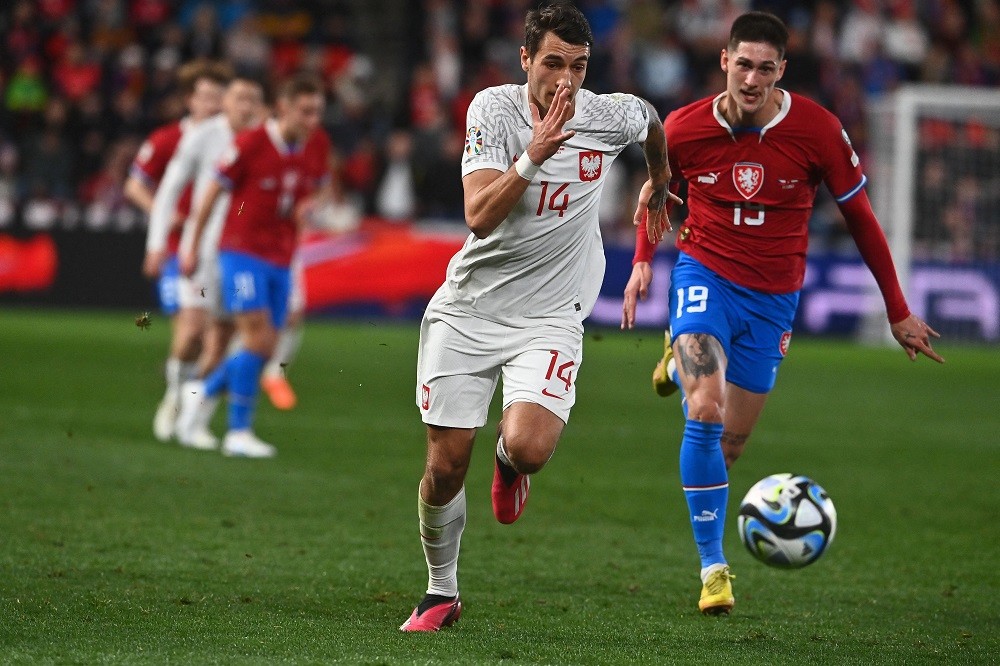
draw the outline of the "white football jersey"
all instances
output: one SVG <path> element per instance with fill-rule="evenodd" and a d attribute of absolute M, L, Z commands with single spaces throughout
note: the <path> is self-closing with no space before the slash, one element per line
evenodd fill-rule
<path fill-rule="evenodd" d="M 170 223 L 178 199 L 189 182 L 195 182 L 192 196 L 191 219 L 195 215 L 209 183 L 213 180 L 217 166 L 223 154 L 233 143 L 235 135 L 225 115 L 219 113 L 185 132 L 181 139 L 156 192 L 150 216 L 150 226 Z M 213 260 L 218 251 L 218 244 L 230 199 L 229 194 L 224 191 L 218 198 L 204 230 L 198 252 L 200 259 Z M 181 243 L 182 249 L 190 246 L 193 224 L 186 223 Z"/>
<path fill-rule="evenodd" d="M 603 281 L 605 262 L 598 218 L 599 201 L 606 173 L 617 156 L 628 144 L 645 141 L 649 120 L 645 102 L 630 94 L 598 95 L 582 88 L 577 94 L 575 114 L 564 127 L 577 133 L 545 162 L 507 218 L 484 240 L 471 235 L 449 264 L 445 285 L 451 302 L 461 310 L 496 322 L 524 326 L 539 318 L 570 318 L 581 322 L 592 310 Z M 462 177 L 481 168 L 506 172 L 529 145 L 533 129 L 526 85 L 503 85 L 482 90 L 473 100 L 467 115 L 467 135 L 462 167 Z"/>

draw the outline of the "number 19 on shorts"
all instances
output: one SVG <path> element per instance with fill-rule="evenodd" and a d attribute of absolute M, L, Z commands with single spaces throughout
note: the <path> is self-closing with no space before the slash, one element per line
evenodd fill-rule
<path fill-rule="evenodd" d="M 677 300 L 677 306 L 675 318 L 680 318 L 684 312 L 693 313 L 705 312 L 707 308 L 707 304 L 709 289 L 705 286 L 694 285 L 686 288 L 679 288 L 676 290 Z"/>

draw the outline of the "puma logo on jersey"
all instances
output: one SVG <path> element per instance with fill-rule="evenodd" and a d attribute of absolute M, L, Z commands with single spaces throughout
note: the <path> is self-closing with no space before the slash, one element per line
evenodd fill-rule
<path fill-rule="evenodd" d="M 797 179 L 778 179 L 779 184 L 783 190 L 789 190 L 794 188 L 798 184 L 799 180 Z"/>
<path fill-rule="evenodd" d="M 603 154 L 598 151 L 581 151 L 579 155 L 579 176 L 581 181 L 593 181 L 599 178 L 601 174 Z"/>
<path fill-rule="evenodd" d="M 717 172 L 713 173 L 711 172 L 707 175 L 697 176 L 697 183 L 716 184 L 719 176 L 721 172 Z"/>

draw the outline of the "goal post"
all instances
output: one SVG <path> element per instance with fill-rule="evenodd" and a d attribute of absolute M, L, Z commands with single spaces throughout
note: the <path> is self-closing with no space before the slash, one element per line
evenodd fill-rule
<path fill-rule="evenodd" d="M 912 311 L 952 340 L 1000 341 L 1000 89 L 942 85 L 911 84 L 868 104 L 869 150 L 868 165 L 873 205 L 887 237 L 901 283 Z M 892 340 L 882 311 L 867 316 L 859 334 L 866 341 Z"/>

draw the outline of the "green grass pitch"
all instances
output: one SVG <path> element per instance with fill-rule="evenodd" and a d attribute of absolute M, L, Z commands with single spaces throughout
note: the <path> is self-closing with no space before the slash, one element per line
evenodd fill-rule
<path fill-rule="evenodd" d="M 797 339 L 746 454 L 733 469 L 725 546 L 734 571 L 737 605 L 731 617 L 706 618 L 697 613 L 697 563 L 676 470 L 682 421 L 676 399 L 659 399 L 649 389 L 649 373 L 662 345 L 657 332 L 588 331 L 576 407 L 554 459 L 536 479 L 526 515 L 514 526 L 497 525 L 488 506 L 496 405 L 476 449 L 467 484 L 469 514 L 459 571 L 466 611 L 457 626 L 436 635 L 403 635 L 397 630 L 423 592 L 427 577 L 417 534 L 415 503 L 424 454 L 423 431 L 413 400 L 417 328 L 413 324 L 311 322 L 292 376 L 301 404 L 288 414 L 261 404 L 257 432 L 280 447 L 273 461 L 234 460 L 156 442 L 150 432 L 169 324 L 156 314 L 148 332 L 134 326 L 134 313 L 70 313 L 14 309 L 0 315 L 0 663 L 155 663 L 554 664 L 997 663 L 1000 625 L 1000 356 L 997 349 L 939 344 L 949 363 L 909 362 L 900 349 L 867 349 L 848 342 Z M 799 571 L 772 570 L 750 559 L 735 534 L 735 506 L 751 484 L 766 475 L 784 470 L 811 475 L 832 494 L 840 516 L 838 537 L 819 563 Z"/>

